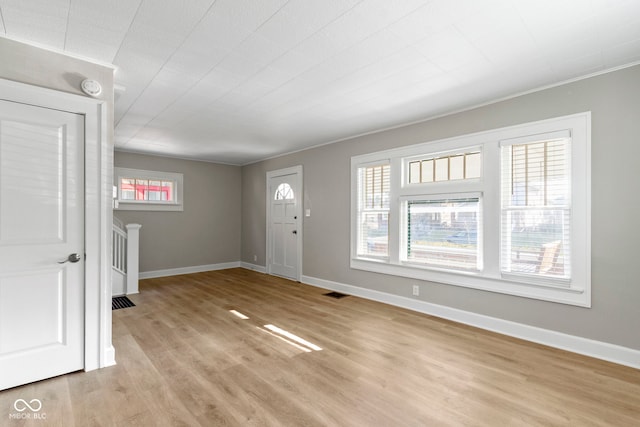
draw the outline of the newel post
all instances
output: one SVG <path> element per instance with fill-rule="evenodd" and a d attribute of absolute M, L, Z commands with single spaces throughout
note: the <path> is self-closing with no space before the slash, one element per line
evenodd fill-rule
<path fill-rule="evenodd" d="M 141 224 L 134 224 L 126 224 L 127 234 L 127 264 L 126 287 L 126 294 L 134 294 L 139 292 L 138 288 L 139 270 L 139 231 L 141 227 Z"/>

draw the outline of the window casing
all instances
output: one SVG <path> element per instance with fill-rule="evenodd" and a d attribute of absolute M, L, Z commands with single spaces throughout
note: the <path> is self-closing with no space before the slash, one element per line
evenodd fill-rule
<path fill-rule="evenodd" d="M 114 185 L 117 189 L 118 210 L 144 210 L 167 211 L 183 211 L 183 174 L 123 168 L 115 167 L 114 172 Z"/>
<path fill-rule="evenodd" d="M 591 304 L 590 279 L 590 112 L 358 156 L 352 158 L 352 198 L 351 263 L 352 268 L 587 307 Z M 363 170 L 381 164 L 388 165 L 388 202 L 378 223 L 387 222 L 379 233 L 383 237 L 370 235 L 361 225 L 366 222 L 364 205 Z M 430 163 L 437 169 L 439 158 L 447 162 L 448 179 L 423 179 L 425 165 L 431 177 L 436 177 Z M 451 173 L 451 164 L 457 172 Z"/>

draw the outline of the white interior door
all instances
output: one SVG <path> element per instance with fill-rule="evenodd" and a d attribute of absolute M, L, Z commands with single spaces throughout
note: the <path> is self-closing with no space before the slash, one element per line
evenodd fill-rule
<path fill-rule="evenodd" d="M 80 115 L 0 100 L 0 390 L 82 369 L 84 364 L 84 118 Z"/>
<path fill-rule="evenodd" d="M 274 176 L 269 179 L 270 213 L 269 233 L 270 233 L 269 273 L 289 278 L 295 280 L 299 280 L 298 261 L 300 234 L 299 226 L 300 222 L 299 201 L 299 173 L 278 176 Z"/>

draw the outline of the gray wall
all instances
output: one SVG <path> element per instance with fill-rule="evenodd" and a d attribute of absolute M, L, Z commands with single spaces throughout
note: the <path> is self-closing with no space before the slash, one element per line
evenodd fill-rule
<path fill-rule="evenodd" d="M 114 82 L 113 69 L 42 49 L 4 38 L 0 38 L 0 78 L 84 96 L 80 88 L 81 81 L 88 78 L 99 81 L 104 89 L 98 98 L 106 101 L 108 124 L 113 123 L 114 98 Z M 113 138 L 113 125 L 107 126 L 108 140 L 110 145 Z"/>
<path fill-rule="evenodd" d="M 153 156 L 115 151 L 114 166 L 120 167 L 180 173 L 184 174 L 184 212 L 154 211 L 114 211 L 114 215 L 125 223 L 138 223 L 142 225 L 140 232 L 140 272 L 240 261 L 240 250 L 241 168 L 237 166 L 220 165 L 212 163 Z"/>
<path fill-rule="evenodd" d="M 421 299 L 429 302 L 640 350 L 640 335 L 637 330 L 640 320 L 640 284 L 636 268 L 640 233 L 637 224 L 640 208 L 635 196 L 640 193 L 640 142 L 640 65 L 615 72 L 548 89 L 457 114 L 312 149 L 245 166 L 242 170 L 242 260 L 253 264 L 253 254 L 259 255 L 257 264 L 265 265 L 265 172 L 301 164 L 304 170 L 305 208 L 312 208 L 312 217 L 303 219 L 303 274 L 397 295 L 411 297 L 411 284 L 421 283 Z M 592 111 L 592 305 L 590 309 L 459 287 L 355 270 L 349 268 L 350 157 L 375 151 L 576 113 Z"/>

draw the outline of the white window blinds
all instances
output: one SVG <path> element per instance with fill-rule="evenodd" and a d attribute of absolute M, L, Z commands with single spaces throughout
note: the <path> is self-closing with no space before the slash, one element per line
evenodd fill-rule
<path fill-rule="evenodd" d="M 388 243 L 389 239 L 388 232 L 389 208 L 390 170 L 389 163 L 359 167 L 358 172 L 358 239 L 357 250 L 358 256 L 373 257 L 388 257 Z"/>
<path fill-rule="evenodd" d="M 555 132 L 555 133 L 521 138 L 501 142 L 501 181 L 502 197 L 501 220 L 501 271 L 505 273 L 557 279 L 569 279 L 571 275 L 570 257 L 571 205 L 570 159 L 571 139 L 568 132 Z"/>

